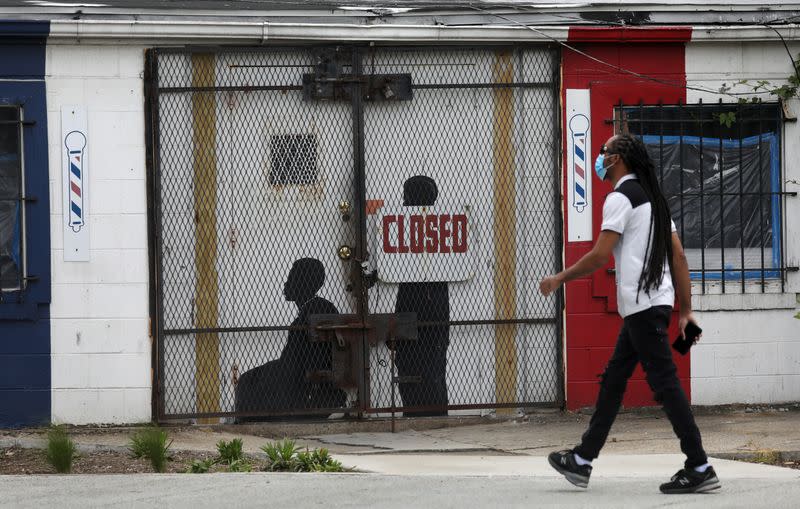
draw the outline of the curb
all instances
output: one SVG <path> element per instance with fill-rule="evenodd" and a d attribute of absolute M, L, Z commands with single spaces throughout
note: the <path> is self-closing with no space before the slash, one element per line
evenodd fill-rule
<path fill-rule="evenodd" d="M 728 460 L 746 461 L 746 462 L 770 464 L 771 466 L 775 462 L 787 461 L 796 462 L 800 461 L 800 451 L 782 451 L 766 449 L 758 451 L 747 451 L 731 453 L 713 453 L 709 454 L 710 457 Z"/>

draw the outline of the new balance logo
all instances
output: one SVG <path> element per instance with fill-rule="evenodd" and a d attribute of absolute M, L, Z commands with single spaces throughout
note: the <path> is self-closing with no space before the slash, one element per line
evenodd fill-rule
<path fill-rule="evenodd" d="M 566 465 L 567 463 L 567 459 L 564 455 L 563 457 L 562 455 L 561 460 L 562 465 Z"/>
<path fill-rule="evenodd" d="M 689 480 L 685 478 L 682 478 L 678 480 L 681 485 L 685 485 L 689 484 L 690 481 Z"/>

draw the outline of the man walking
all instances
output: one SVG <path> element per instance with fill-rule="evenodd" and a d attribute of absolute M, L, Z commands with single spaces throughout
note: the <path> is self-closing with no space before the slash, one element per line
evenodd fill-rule
<path fill-rule="evenodd" d="M 654 166 L 641 139 L 628 135 L 619 135 L 609 139 L 602 148 L 595 164 L 595 171 L 601 180 L 609 179 L 614 188 L 604 202 L 601 232 L 592 250 L 569 268 L 540 282 L 540 291 L 547 296 L 564 283 L 589 274 L 605 266 L 613 250 L 615 265 L 618 307 L 623 323 L 614 352 L 603 374 L 595 411 L 580 444 L 573 449 L 550 453 L 548 463 L 575 485 L 586 489 L 592 469 L 591 462 L 599 455 L 620 407 L 628 380 L 637 363 L 641 363 L 656 400 L 661 403 L 680 441 L 681 449 L 687 458 L 684 467 L 668 482 L 661 485 L 659 490 L 668 494 L 705 492 L 719 488 L 720 484 L 713 467 L 709 465 L 689 403 L 679 383 L 667 333 L 676 289 L 680 306 L 679 327 L 682 336 L 688 323 L 693 321 L 688 265 L 667 204 L 656 178 Z"/>

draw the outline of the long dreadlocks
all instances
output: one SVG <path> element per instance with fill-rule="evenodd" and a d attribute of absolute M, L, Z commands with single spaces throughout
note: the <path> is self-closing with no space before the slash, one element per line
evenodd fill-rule
<path fill-rule="evenodd" d="M 643 142 L 638 138 L 625 133 L 615 137 L 612 143 L 611 151 L 619 155 L 629 169 L 634 172 L 651 204 L 651 217 L 650 230 L 648 234 L 648 250 L 645 254 L 645 264 L 639 279 L 637 292 L 643 290 L 649 295 L 651 289 L 659 289 L 663 276 L 665 258 L 672 273 L 671 217 L 668 203 L 662 192 L 656 176 L 655 168 Z"/>

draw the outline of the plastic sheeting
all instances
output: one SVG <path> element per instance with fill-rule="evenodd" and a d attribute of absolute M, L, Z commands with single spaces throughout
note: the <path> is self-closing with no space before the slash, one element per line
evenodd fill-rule
<path fill-rule="evenodd" d="M 740 140 L 725 140 L 684 136 L 644 136 L 643 140 L 655 164 L 676 225 L 687 250 L 703 250 L 706 269 L 720 270 L 723 257 L 720 253 L 724 249 L 725 268 L 742 267 L 741 253 L 745 253 L 744 269 L 761 269 L 761 251 L 765 252 L 765 267 L 778 266 L 780 232 L 779 195 L 760 194 L 780 191 L 778 138 L 773 134 L 769 133 Z"/>
<path fill-rule="evenodd" d="M 20 283 L 20 241 L 21 225 L 19 193 L 20 185 L 20 170 L 19 159 L 16 153 L 0 153 L 0 289 L 6 290 L 18 288 Z"/>

